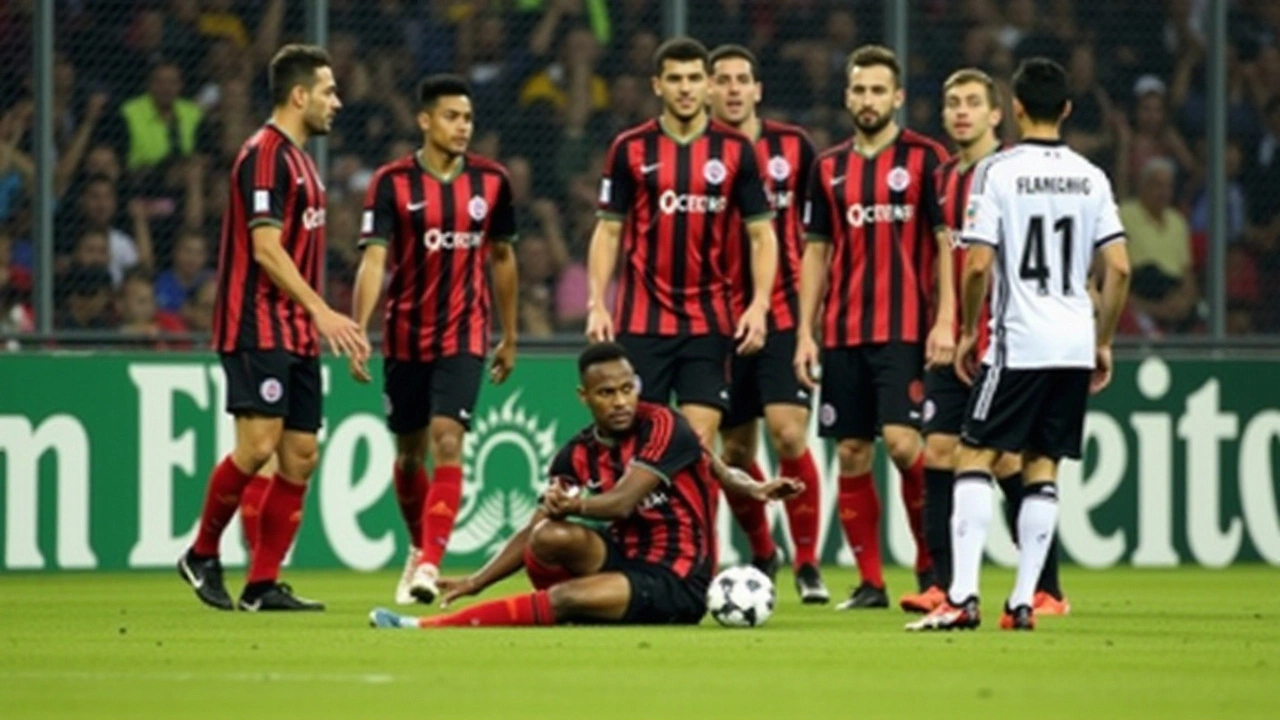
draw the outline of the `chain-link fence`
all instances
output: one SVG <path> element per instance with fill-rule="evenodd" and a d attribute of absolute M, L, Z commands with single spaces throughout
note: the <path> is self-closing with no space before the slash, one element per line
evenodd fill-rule
<path fill-rule="evenodd" d="M 378 0 L 328 0 L 328 44 L 344 104 L 327 143 L 329 251 L 325 291 L 335 306 L 349 309 L 361 193 L 377 165 L 412 151 L 419 140 L 411 89 L 427 72 L 456 71 L 472 82 L 478 123 L 473 150 L 500 160 L 510 169 L 520 225 L 521 331 L 529 339 L 580 335 L 586 304 L 585 250 L 594 222 L 595 188 L 610 137 L 659 111 L 649 84 L 652 51 L 673 26 L 713 46 L 730 41 L 748 46 L 760 57 L 764 115 L 802 124 L 822 148 L 848 137 L 853 127 L 842 105 L 845 57 L 859 43 L 885 41 L 886 3 L 863 0 Z M 306 40 L 307 14 L 317 7 L 301 0 L 86 0 L 56 3 L 52 93 L 54 221 L 52 266 L 44 273 L 33 233 L 33 96 L 46 90 L 31 82 L 35 2 L 8 2 L 0 6 L 0 335 L 42 328 L 36 289 L 53 282 L 53 328 L 64 343 L 79 330 L 97 330 L 171 347 L 189 346 L 209 327 L 213 287 L 211 275 L 231 163 L 241 142 L 269 115 L 265 62 L 283 42 Z M 1230 4 L 1229 42 L 1221 48 L 1208 37 L 1206 0 L 1006 0 L 918 0 L 908 4 L 907 125 L 941 138 L 941 82 L 959 66 L 981 66 L 1005 83 L 1020 58 L 1048 54 L 1069 67 L 1075 91 L 1068 141 L 1110 172 L 1121 203 L 1136 271 L 1133 294 L 1121 328 L 1126 335 L 1149 338 L 1209 335 L 1213 248 L 1225 244 L 1226 332 L 1236 336 L 1280 331 L 1280 2 L 1242 0 Z M 1224 157 L 1209 157 L 1206 68 L 1213 53 L 1225 53 L 1228 71 L 1228 134 Z M 1227 174 L 1227 233 L 1211 237 L 1207 179 L 1213 171 Z M 1012 141 L 1012 121 L 1001 130 Z"/>

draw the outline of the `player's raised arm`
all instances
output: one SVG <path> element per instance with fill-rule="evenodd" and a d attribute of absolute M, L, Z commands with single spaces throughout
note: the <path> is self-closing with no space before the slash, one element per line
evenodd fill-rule
<path fill-rule="evenodd" d="M 508 179 L 504 175 L 497 204 L 497 208 L 490 231 L 494 241 L 490 247 L 490 260 L 493 288 L 502 329 L 501 339 L 494 352 L 490 373 L 490 380 L 497 385 L 503 383 L 513 370 L 516 362 L 516 349 L 518 334 L 517 313 L 518 279 L 516 256 L 513 246 L 516 236 L 515 213 Z"/>

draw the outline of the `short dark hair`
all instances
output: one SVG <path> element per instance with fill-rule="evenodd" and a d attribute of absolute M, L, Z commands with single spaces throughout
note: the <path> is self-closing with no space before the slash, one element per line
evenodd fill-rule
<path fill-rule="evenodd" d="M 626 350 L 619 344 L 615 342 L 603 342 L 590 345 L 580 353 L 577 363 L 580 380 L 584 377 L 587 371 L 592 367 L 599 364 L 620 360 L 629 360 Z"/>
<path fill-rule="evenodd" d="M 901 87 L 901 66 L 894 51 L 882 45 L 868 44 L 858 48 L 849 54 L 846 63 L 846 77 L 857 67 L 883 66 L 889 69 L 893 76 L 895 87 Z"/>
<path fill-rule="evenodd" d="M 709 54 L 705 46 L 696 39 L 688 37 L 677 37 L 668 40 L 660 45 L 656 50 L 654 56 L 654 76 L 661 76 L 665 61 L 670 60 L 680 62 L 700 60 L 707 68 Z"/>
<path fill-rule="evenodd" d="M 1070 91 L 1067 73 L 1059 63 L 1044 57 L 1034 57 L 1023 61 L 1013 75 L 1013 95 L 1022 105 L 1027 115 L 1032 121 L 1046 123 L 1057 122 L 1062 116 L 1070 97 Z"/>
<path fill-rule="evenodd" d="M 747 61 L 750 65 L 752 77 L 756 79 L 758 63 L 756 56 L 751 50 L 744 46 L 737 44 L 726 44 L 717 47 L 709 54 L 708 65 L 712 70 L 718 61 L 726 59 L 741 59 Z"/>
<path fill-rule="evenodd" d="M 436 74 L 424 78 L 419 84 L 418 89 L 419 109 L 430 109 L 441 97 L 452 96 L 464 96 L 470 98 L 472 93 L 469 84 L 462 77 L 451 74 Z"/>
<path fill-rule="evenodd" d="M 944 82 L 944 94 L 957 86 L 970 83 L 982 84 L 985 89 L 990 108 L 1000 109 L 1000 92 L 994 81 L 989 74 L 977 68 L 969 67 L 954 71 Z"/>
<path fill-rule="evenodd" d="M 309 88 L 315 84 L 317 70 L 323 67 L 330 67 L 332 63 L 329 54 L 322 48 L 314 45 L 290 44 L 281 48 L 271 60 L 269 71 L 269 86 L 273 104 L 278 107 L 286 103 L 293 88 L 299 85 L 304 85 Z"/>

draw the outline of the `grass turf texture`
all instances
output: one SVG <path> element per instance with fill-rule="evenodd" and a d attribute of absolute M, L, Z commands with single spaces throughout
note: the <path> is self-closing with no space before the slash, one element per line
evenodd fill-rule
<path fill-rule="evenodd" d="M 328 613 L 284 616 L 217 612 L 204 608 L 174 573 L 6 575 L 0 595 L 0 715 L 10 720 L 42 717 L 319 718 L 722 718 L 847 717 L 1038 718 L 1275 718 L 1280 697 L 1280 609 L 1274 604 L 1280 576 L 1274 567 L 1252 566 L 1219 571 L 1194 569 L 1086 571 L 1068 567 L 1063 577 L 1075 610 L 1069 618 L 1044 618 L 1034 634 L 998 631 L 999 606 L 1013 579 L 1009 571 L 986 569 L 983 629 L 969 633 L 908 634 L 901 627 L 910 617 L 897 610 L 848 613 L 798 605 L 788 574 L 780 577 L 780 607 L 766 628 L 723 630 L 708 618 L 697 628 L 536 628 L 424 631 L 374 631 L 365 622 L 370 608 L 390 604 L 394 573 L 287 572 L 300 594 L 329 602 Z M 850 569 L 828 569 L 827 580 L 837 592 L 853 580 Z M 486 599 L 527 587 L 519 577 L 485 594 Z M 909 588 L 907 572 L 890 571 L 890 591 Z M 238 571 L 229 572 L 233 596 L 240 589 Z"/>

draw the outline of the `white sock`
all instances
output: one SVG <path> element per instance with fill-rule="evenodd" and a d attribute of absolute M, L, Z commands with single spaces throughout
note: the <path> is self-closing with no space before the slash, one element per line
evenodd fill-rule
<path fill-rule="evenodd" d="M 949 600 L 953 603 L 958 603 L 978 594 L 979 575 L 988 528 L 993 516 L 993 477 L 989 472 L 977 471 L 957 472 L 953 493 L 954 507 L 951 523 L 953 566 L 953 578 L 948 593 Z"/>
<path fill-rule="evenodd" d="M 1053 483 L 1038 483 L 1026 487 L 1018 518 L 1019 558 L 1015 585 L 1008 604 L 1010 608 L 1032 604 L 1035 587 L 1042 571 L 1055 530 L 1058 513 L 1058 503 L 1056 487 Z"/>

